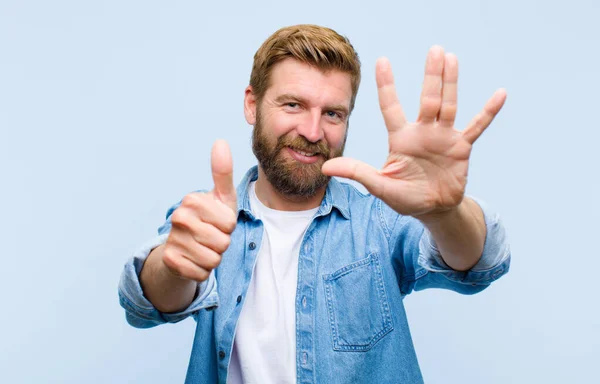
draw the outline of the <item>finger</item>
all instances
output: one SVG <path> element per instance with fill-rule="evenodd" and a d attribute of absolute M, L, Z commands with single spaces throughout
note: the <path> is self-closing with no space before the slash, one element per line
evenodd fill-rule
<path fill-rule="evenodd" d="M 483 132 L 490 124 L 504 104 L 507 96 L 505 89 L 498 89 L 488 101 L 481 112 L 473 118 L 462 134 L 467 141 L 472 144 L 480 137 Z"/>
<path fill-rule="evenodd" d="M 189 240 L 177 246 L 181 255 L 201 268 L 208 271 L 212 270 L 218 267 L 222 259 L 222 255 L 205 246 L 194 241 L 193 238 L 189 238 Z"/>
<path fill-rule="evenodd" d="M 453 54 L 446 54 L 445 57 L 443 73 L 442 94 L 442 102 L 439 117 L 439 121 L 442 126 L 453 127 L 457 109 L 457 92 L 458 70 L 458 62 L 457 57 Z"/>
<path fill-rule="evenodd" d="M 172 237 L 174 239 L 182 238 L 188 235 L 192 237 L 197 242 L 211 249 L 220 254 L 226 251 L 230 243 L 230 236 L 220 230 L 216 227 L 210 224 L 204 222 L 191 211 L 184 209 L 178 209 L 171 215 L 172 231 L 181 231 L 178 233 L 174 233 Z"/>
<path fill-rule="evenodd" d="M 426 59 L 425 76 L 422 89 L 420 110 L 419 113 L 418 121 L 429 123 L 434 121 L 437 117 L 440 110 L 441 103 L 442 77 L 444 65 L 444 52 L 442 47 L 438 46 L 433 46 L 429 51 Z"/>
<path fill-rule="evenodd" d="M 376 79 L 378 90 L 379 104 L 388 132 L 392 132 L 398 130 L 405 124 L 406 120 L 405 116 L 396 92 L 393 74 L 389 60 L 386 58 L 381 58 L 377 60 L 376 67 Z"/>
<path fill-rule="evenodd" d="M 237 215 L 228 206 L 216 200 L 213 194 L 199 193 L 192 193 L 185 196 L 182 201 L 180 210 L 186 208 L 196 213 L 196 215 L 202 221 L 215 226 L 220 230 L 228 234 L 232 233 L 236 226 L 237 222 Z"/>
<path fill-rule="evenodd" d="M 383 191 L 384 176 L 380 175 L 375 168 L 363 162 L 353 159 L 345 157 L 338 157 L 325 162 L 322 167 L 322 171 L 325 175 L 342 177 L 357 181 L 367 188 L 369 192 L 378 197 L 382 195 Z"/>
<path fill-rule="evenodd" d="M 224 253 L 228 249 L 231 240 L 230 236 L 224 233 L 219 230 L 214 226 L 208 223 L 200 222 L 196 226 L 191 232 L 194 240 L 220 254 Z"/>
<path fill-rule="evenodd" d="M 166 251 L 163 256 L 163 262 L 168 268 L 171 273 L 183 278 L 200 282 L 207 280 L 210 274 L 210 271 L 200 267 L 179 253 L 178 249 L 173 248 L 172 250 Z"/>
<path fill-rule="evenodd" d="M 229 146 L 225 140 L 217 140 L 213 146 L 211 154 L 211 165 L 214 187 L 215 196 L 235 211 L 237 211 L 237 203 L 235 187 L 233 183 L 233 169 L 231 152 Z"/>

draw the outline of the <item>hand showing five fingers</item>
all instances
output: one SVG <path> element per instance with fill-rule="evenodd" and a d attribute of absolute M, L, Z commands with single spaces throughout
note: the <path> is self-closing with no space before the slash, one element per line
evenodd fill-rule
<path fill-rule="evenodd" d="M 327 161 L 323 166 L 323 173 L 352 179 L 361 183 L 374 195 L 380 198 L 399 213 L 415 216 L 440 212 L 456 207 L 463 199 L 467 179 L 468 163 L 472 145 L 488 126 L 504 104 L 506 93 L 503 89 L 498 90 L 462 132 L 454 129 L 457 106 L 458 63 L 455 55 L 445 54 L 441 47 L 433 46 L 428 53 L 419 114 L 416 122 L 407 122 L 396 93 L 391 67 L 388 59 L 379 59 L 376 68 L 376 75 L 380 106 L 388 132 L 389 142 L 389 154 L 385 164 L 380 171 L 362 162 L 348 158 L 338 158 Z"/>

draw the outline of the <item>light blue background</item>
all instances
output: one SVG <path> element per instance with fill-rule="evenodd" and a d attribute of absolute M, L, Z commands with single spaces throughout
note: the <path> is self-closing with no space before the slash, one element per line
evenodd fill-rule
<path fill-rule="evenodd" d="M 117 300 L 117 282 L 124 262 L 134 249 L 155 234 L 167 208 L 190 190 L 212 187 L 208 153 L 215 138 L 227 138 L 233 150 L 236 183 L 254 162 L 249 143 L 251 130 L 243 118 L 242 99 L 256 48 L 277 28 L 301 22 L 327 25 L 350 38 L 362 58 L 364 78 L 351 124 L 346 154 L 380 167 L 386 157 L 387 135 L 378 108 L 374 72 L 375 58 L 385 55 L 391 59 L 401 100 L 410 119 L 416 118 L 425 55 L 431 44 L 439 44 L 458 55 L 461 70 L 457 127 L 464 127 L 499 86 L 508 89 L 508 100 L 503 111 L 474 147 L 467 192 L 482 198 L 502 214 L 511 239 L 513 255 L 512 271 L 488 290 L 471 298 L 444 291 L 417 292 L 406 300 L 414 340 L 426 383 L 597 383 L 600 358 L 599 233 L 598 143 L 600 6 L 594 1 L 372 1 L 204 3 L 197 1 L 1 1 L 0 6 L 0 250 L 0 383 L 182 383 L 192 343 L 194 321 L 139 331 L 128 326 Z"/>

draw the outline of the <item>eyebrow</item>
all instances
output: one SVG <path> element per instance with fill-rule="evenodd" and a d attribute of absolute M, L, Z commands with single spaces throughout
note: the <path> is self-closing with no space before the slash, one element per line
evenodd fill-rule
<path fill-rule="evenodd" d="M 292 94 L 283 94 L 279 96 L 274 100 L 278 103 L 280 103 L 288 101 L 296 101 L 300 103 L 305 103 L 305 100 L 300 97 L 296 96 Z"/>
<path fill-rule="evenodd" d="M 292 101 L 297 102 L 303 104 L 308 104 L 305 99 L 296 95 L 290 94 L 283 94 L 275 98 L 275 102 L 279 103 Z M 335 104 L 333 105 L 326 105 L 324 109 L 333 111 L 341 113 L 348 117 L 349 111 L 348 107 L 341 104 Z"/>

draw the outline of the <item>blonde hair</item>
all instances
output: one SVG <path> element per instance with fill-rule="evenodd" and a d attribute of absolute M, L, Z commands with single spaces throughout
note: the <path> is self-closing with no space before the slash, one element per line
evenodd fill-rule
<path fill-rule="evenodd" d="M 291 58 L 316 67 L 323 71 L 337 70 L 351 74 L 352 96 L 350 106 L 350 112 L 353 109 L 361 78 L 359 57 L 347 38 L 328 28 L 315 25 L 296 25 L 279 29 L 264 42 L 255 54 L 250 80 L 250 85 L 259 104 L 269 86 L 271 72 L 275 64 L 287 58 Z"/>

